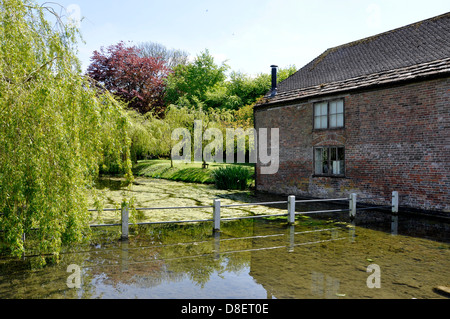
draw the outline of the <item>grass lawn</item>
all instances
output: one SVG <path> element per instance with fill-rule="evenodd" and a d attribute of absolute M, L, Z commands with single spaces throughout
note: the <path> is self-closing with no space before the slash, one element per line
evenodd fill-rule
<path fill-rule="evenodd" d="M 207 163 L 209 164 L 208 168 L 202 169 L 202 162 L 185 163 L 180 161 L 174 161 L 174 167 L 170 168 L 170 160 L 160 159 L 155 159 L 153 160 L 143 160 L 134 165 L 133 170 L 133 174 L 137 176 L 166 179 L 176 181 L 199 183 L 209 183 L 213 184 L 214 180 L 211 173 L 215 169 L 230 165 L 242 165 L 247 167 L 254 173 L 254 164 L 238 164 L 216 163 Z"/>

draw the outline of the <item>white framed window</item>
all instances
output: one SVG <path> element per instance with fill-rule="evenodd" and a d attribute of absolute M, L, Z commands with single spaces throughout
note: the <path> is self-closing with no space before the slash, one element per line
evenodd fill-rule
<path fill-rule="evenodd" d="M 337 128 L 344 127 L 344 99 L 338 99 L 336 100 L 326 101 L 322 102 L 314 103 L 314 129 L 320 129 Z"/>

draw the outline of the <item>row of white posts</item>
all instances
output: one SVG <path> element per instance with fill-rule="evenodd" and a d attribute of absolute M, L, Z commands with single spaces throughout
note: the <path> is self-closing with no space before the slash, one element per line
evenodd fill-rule
<path fill-rule="evenodd" d="M 357 205 L 357 194 L 352 193 L 348 199 L 334 199 L 334 200 L 349 200 L 349 210 L 327 210 L 321 211 L 301 212 L 295 213 L 296 199 L 294 195 L 288 196 L 287 205 L 288 214 L 270 215 L 266 216 L 283 216 L 287 215 L 287 223 L 292 226 L 295 222 L 295 215 L 298 214 L 314 213 L 337 212 L 349 211 L 349 216 L 352 221 L 355 219 L 357 210 L 356 203 Z M 213 204 L 213 229 L 216 233 L 220 231 L 221 221 L 221 204 L 219 199 L 214 199 Z M 129 235 L 129 210 L 128 206 L 124 205 L 121 211 L 121 215 L 122 239 L 127 239 Z M 397 191 L 392 191 L 392 206 L 392 212 L 395 216 L 398 212 L 399 195 Z M 333 199 L 328 199 L 324 200 L 311 200 L 316 202 L 325 201 L 332 201 Z M 264 217 L 256 215 L 249 218 L 255 218 Z M 242 204 L 242 206 L 248 205 L 250 204 Z M 240 205 L 231 205 L 235 207 Z M 212 220 L 204 220 L 208 222 Z M 255 203 L 256 206 L 259 203 Z M 239 217 L 234 219 L 240 219 Z M 283 203 L 282 201 L 278 203 Z"/>

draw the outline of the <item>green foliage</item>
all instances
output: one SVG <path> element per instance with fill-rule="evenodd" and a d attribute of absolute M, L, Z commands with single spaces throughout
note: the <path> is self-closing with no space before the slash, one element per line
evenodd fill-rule
<path fill-rule="evenodd" d="M 218 84 L 223 82 L 226 78 L 225 71 L 229 68 L 226 64 L 218 65 L 214 64 L 214 58 L 210 55 L 208 50 L 207 50 L 196 57 L 196 59 L 191 63 L 184 65 L 185 64 L 180 64 L 173 69 L 174 72 L 167 78 L 166 99 L 169 104 L 176 104 L 182 106 L 194 106 L 201 102 L 206 100 L 207 92 L 212 89 Z"/>
<path fill-rule="evenodd" d="M 32 232 L 37 239 L 39 252 L 58 254 L 63 244 L 81 241 L 89 232 L 88 221 L 87 198 L 100 164 L 105 167 L 115 166 L 131 178 L 129 154 L 128 121 L 121 106 L 108 93 L 100 94 L 82 75 L 80 65 L 74 52 L 78 31 L 70 25 L 64 25 L 56 14 L 57 26 L 48 21 L 46 14 L 55 14 L 55 10 L 39 6 L 28 0 L 1 0 L 0 5 L 0 229 L 4 230 L 1 240 L 3 246 L 11 255 L 20 256 L 24 251 L 22 234 Z"/>
<path fill-rule="evenodd" d="M 231 111 L 224 109 L 212 109 L 204 110 L 200 108 L 179 107 L 171 104 L 165 111 L 163 119 L 159 118 L 153 114 L 149 113 L 142 115 L 132 110 L 128 110 L 128 116 L 130 121 L 129 132 L 131 143 L 131 156 L 134 163 L 142 159 L 162 157 L 169 157 L 173 147 L 178 141 L 172 140 L 172 132 L 177 128 L 187 128 L 193 137 L 194 129 L 194 120 L 201 120 L 203 124 L 203 132 L 208 128 L 218 128 L 223 131 L 223 135 L 225 136 L 226 125 L 232 121 L 234 115 Z"/>
<path fill-rule="evenodd" d="M 237 110 L 247 105 L 253 104 L 259 98 L 268 92 L 271 86 L 271 74 L 260 74 L 255 77 L 252 77 L 243 73 L 232 71 L 227 79 L 225 72 L 230 68 L 225 64 L 220 65 L 215 64 L 212 57 L 207 50 L 198 56 L 193 63 L 186 64 L 175 67 L 172 74 L 168 76 L 167 83 L 166 98 L 167 102 L 181 106 L 192 108 L 198 107 L 233 110 Z M 282 81 L 297 71 L 294 65 L 287 68 L 280 68 L 278 71 L 278 81 Z"/>
<path fill-rule="evenodd" d="M 131 142 L 131 158 L 135 164 L 138 160 L 157 157 L 169 157 L 173 146 L 176 142 L 171 139 L 172 132 L 175 128 L 188 126 L 192 124 L 194 120 L 192 111 L 186 108 L 178 108 L 171 105 L 166 110 L 164 114 L 164 120 L 150 112 L 143 115 L 133 110 L 128 110 L 127 112 L 130 123 L 128 131 Z"/>
<path fill-rule="evenodd" d="M 248 187 L 249 182 L 252 178 L 252 174 L 250 170 L 244 166 L 234 165 L 229 165 L 231 166 L 221 167 L 213 171 L 213 175 L 215 186 L 219 189 L 244 190 Z"/>
<path fill-rule="evenodd" d="M 142 159 L 151 156 L 151 154 L 159 154 L 158 149 L 159 143 L 158 143 L 160 124 L 161 121 L 155 118 L 151 112 L 144 115 L 134 110 L 128 110 L 127 112 L 130 122 L 128 129 L 128 133 L 131 143 L 131 160 L 135 163 L 138 159 Z"/>
<path fill-rule="evenodd" d="M 239 98 L 241 102 L 238 106 L 240 108 L 244 106 L 253 104 L 259 98 L 266 94 L 271 89 L 271 74 L 266 73 L 262 73 L 254 77 L 249 76 L 243 73 L 233 71 L 230 75 L 230 80 L 227 82 L 228 96 L 234 96 Z M 296 66 L 290 66 L 286 68 L 279 68 L 277 72 L 277 78 L 278 82 L 283 81 L 296 72 Z"/>

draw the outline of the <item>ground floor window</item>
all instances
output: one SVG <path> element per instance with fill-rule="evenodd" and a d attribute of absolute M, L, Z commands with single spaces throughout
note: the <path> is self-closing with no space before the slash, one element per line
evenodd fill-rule
<path fill-rule="evenodd" d="M 314 171 L 315 175 L 338 176 L 344 176 L 345 172 L 345 151 L 344 147 L 337 147 L 334 146 L 330 147 L 314 147 Z"/>

